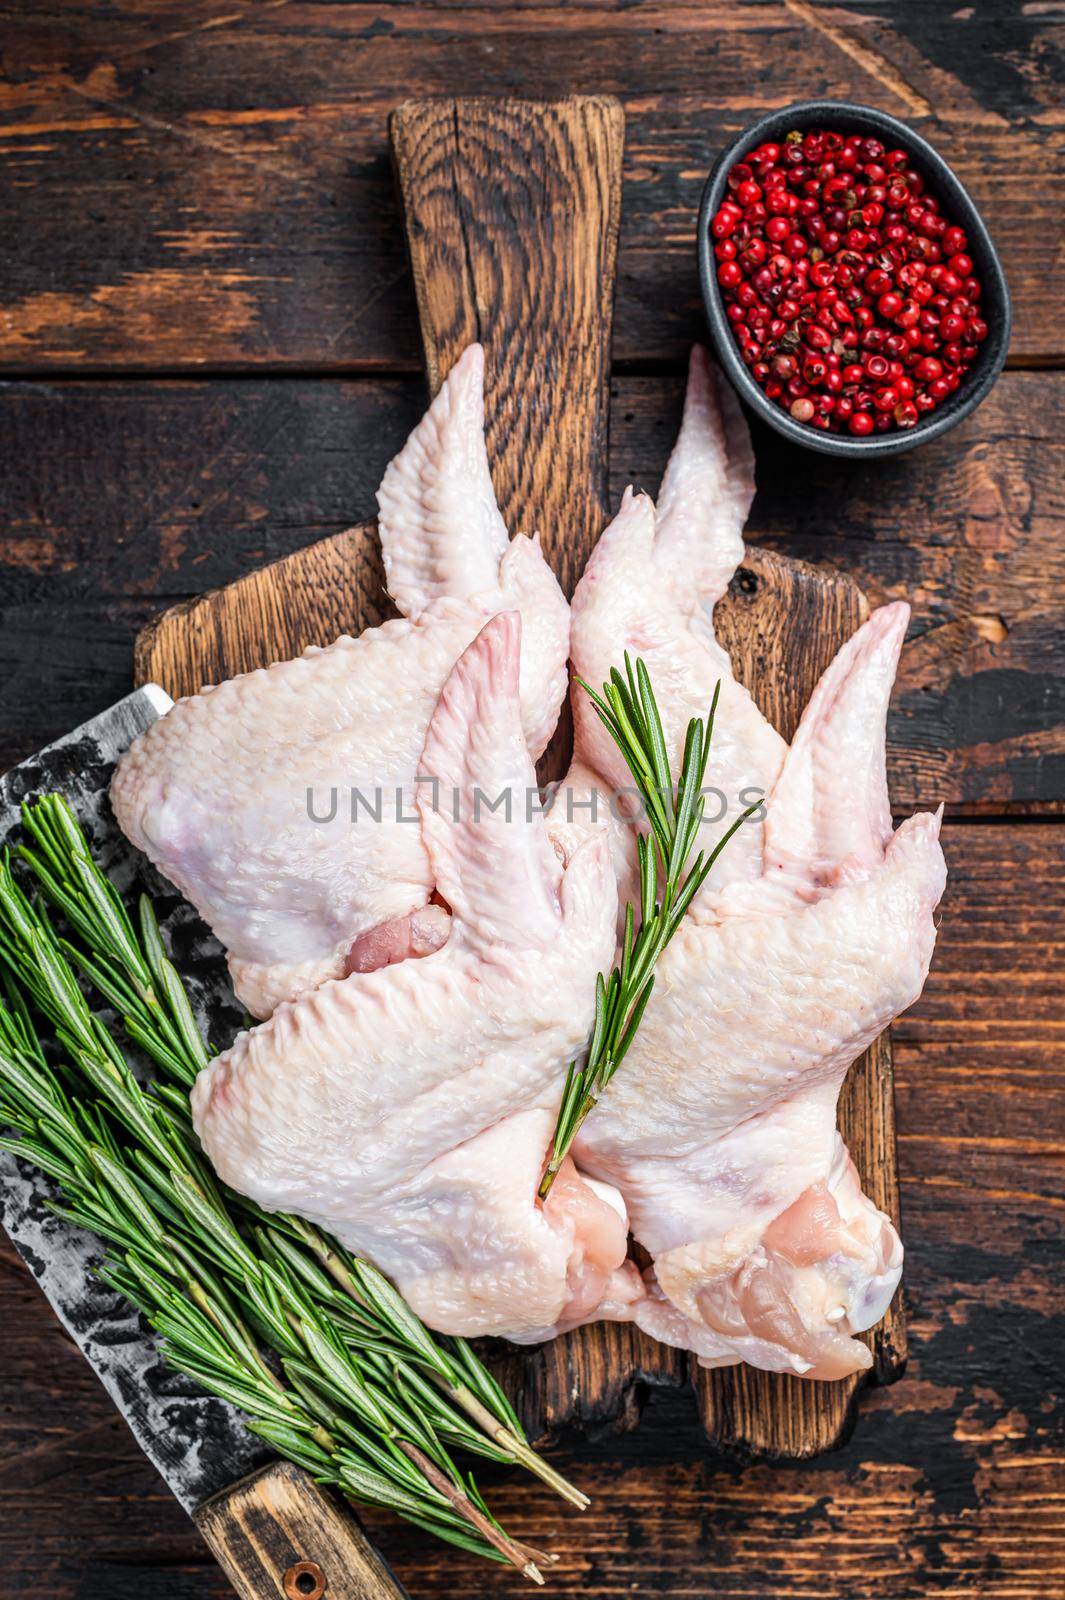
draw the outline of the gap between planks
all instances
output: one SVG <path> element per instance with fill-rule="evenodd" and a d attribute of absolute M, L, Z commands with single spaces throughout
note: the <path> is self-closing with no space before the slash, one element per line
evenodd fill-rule
<path fill-rule="evenodd" d="M 345 362 L 301 364 L 235 362 L 231 363 L 144 366 L 136 363 L 95 364 L 88 362 L 67 366 L 0 365 L 0 391 L 8 383 L 89 384 L 146 382 L 307 381 L 389 381 L 425 377 L 424 365 L 413 357 L 410 362 L 376 363 Z M 611 379 L 638 377 L 679 377 L 686 372 L 686 359 L 634 357 L 615 360 L 611 368 Z M 1007 357 L 1003 372 L 1065 372 L 1065 352 L 1037 352 Z M 709 346 L 709 334 L 704 329 L 705 341 Z"/>

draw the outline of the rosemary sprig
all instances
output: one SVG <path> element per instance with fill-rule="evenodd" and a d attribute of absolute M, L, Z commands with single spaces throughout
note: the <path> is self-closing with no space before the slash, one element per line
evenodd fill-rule
<path fill-rule="evenodd" d="M 396 1390 L 393 1361 L 361 1361 L 333 1336 L 311 1302 L 283 1272 L 249 1271 L 241 1282 L 231 1263 L 222 1268 L 217 1258 L 224 1246 L 218 1237 L 199 1250 L 180 1209 L 182 1173 L 149 1175 L 142 1149 L 125 1146 L 111 1119 L 111 1107 L 70 1095 L 48 1061 L 16 992 L 10 991 L 7 1005 L 0 1005 L 0 1117 L 17 1135 L 0 1139 L 0 1145 L 44 1168 L 59 1183 L 65 1203 L 53 1207 L 66 1221 L 93 1230 L 110 1245 L 99 1275 L 140 1309 L 161 1336 L 167 1362 L 246 1413 L 249 1428 L 284 1454 L 353 1499 L 392 1508 L 453 1543 L 483 1555 L 515 1560 L 524 1571 L 535 1565 L 533 1557 L 495 1527 L 472 1481 L 464 1480 L 451 1460 L 437 1418 L 418 1416 Z M 257 1336 L 267 1345 L 290 1354 L 275 1365 L 263 1357 Z"/>
<path fill-rule="evenodd" d="M 701 851 L 688 865 L 703 819 L 705 798 L 701 791 L 710 750 L 720 690 L 718 682 L 705 720 L 692 717 L 687 728 L 679 779 L 674 789 L 663 727 L 645 663 L 624 654 L 624 673 L 614 668 L 600 696 L 580 678 L 576 680 L 589 695 L 598 716 L 618 746 L 637 787 L 651 831 L 637 839 L 641 905 L 626 904 L 620 957 L 610 974 L 597 977 L 595 1019 L 586 1057 L 568 1068 L 549 1159 L 539 1187 L 540 1198 L 546 1198 L 576 1136 L 629 1051 L 653 991 L 655 965 L 723 849 L 759 803 L 742 813 L 708 852 Z"/>
<path fill-rule="evenodd" d="M 78 941 L 59 937 L 43 907 L 20 888 L 7 853 L 0 864 L 0 964 L 5 970 L 7 1005 L 0 1005 L 0 1120 L 17 1134 L 0 1144 L 44 1168 L 63 1189 L 62 1216 L 100 1235 L 109 1248 L 101 1274 L 137 1306 L 162 1336 L 169 1363 L 246 1411 L 252 1430 L 353 1499 L 384 1505 L 462 1548 L 513 1563 L 539 1582 L 538 1555 L 505 1535 L 449 1454 L 452 1447 L 527 1466 L 579 1505 L 587 1500 L 532 1452 L 502 1391 L 463 1341 L 435 1340 L 377 1270 L 298 1218 L 267 1214 L 220 1187 L 201 1155 L 190 1121 L 186 1090 L 208 1057 L 183 986 L 167 956 L 150 903 L 142 898 L 136 931 L 117 892 L 96 866 L 73 815 L 61 797 L 50 796 L 23 811 L 35 848 L 17 852 Z M 118 1012 L 125 1032 L 171 1080 L 142 1088 L 108 1026 L 90 1006 L 75 976 L 75 963 L 86 981 Z M 52 1067 L 34 1027 L 31 1008 L 45 1019 L 65 1059 Z"/>

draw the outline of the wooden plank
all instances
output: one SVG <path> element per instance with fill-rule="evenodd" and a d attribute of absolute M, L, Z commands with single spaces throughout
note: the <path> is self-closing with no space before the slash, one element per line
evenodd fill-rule
<path fill-rule="evenodd" d="M 0 765 L 7 766 L 126 692 L 132 634 L 161 608 L 238 577 L 368 515 L 383 467 L 420 415 L 425 393 L 416 380 L 228 382 L 11 383 L 0 388 L 0 455 L 20 468 L 0 475 L 0 573 L 4 592 L 0 646 Z M 952 808 L 1055 808 L 1065 786 L 1065 376 L 1008 373 L 978 415 L 948 436 L 898 460 L 867 468 L 798 452 L 766 430 L 756 433 L 759 487 L 750 526 L 759 544 L 848 571 L 875 602 L 905 597 L 915 610 L 890 717 L 889 774 L 897 811 L 946 800 Z M 615 379 L 611 424 L 610 500 L 615 506 L 628 480 L 656 489 L 679 420 L 682 382 L 678 376 Z M 330 580 L 339 612 L 322 611 L 324 643 L 346 614 L 376 618 L 382 601 L 374 552 L 340 561 Z"/>
<path fill-rule="evenodd" d="M 574 89 L 621 96 L 629 119 L 616 352 L 623 360 L 677 359 L 702 328 L 693 249 L 695 213 L 704 176 L 724 141 L 765 110 L 811 94 L 870 101 L 913 121 L 952 161 L 986 213 L 1004 255 L 1016 303 L 1013 355 L 1033 363 L 1065 352 L 1062 302 L 1052 279 L 1054 217 L 1060 204 L 1061 142 L 1055 76 L 1056 20 L 1044 5 L 998 10 L 990 24 L 981 8 L 923 4 L 888 13 L 874 0 L 836 6 L 779 0 L 763 3 L 542 5 L 310 4 L 216 6 L 205 0 L 149 7 L 141 0 L 107 6 L 32 8 L 5 34 L 6 78 L 0 86 L 0 141 L 7 183 L 0 197 L 4 241 L 0 359 L 9 369 L 292 366 L 339 369 L 419 366 L 417 327 L 386 153 L 385 124 L 390 109 L 410 95 L 521 93 L 548 98 Z"/>
<path fill-rule="evenodd" d="M 690 1405 L 678 1395 L 655 1395 L 636 1435 L 567 1441 L 553 1459 L 594 1498 L 589 1512 L 577 1517 L 529 1480 L 504 1474 L 488 1485 L 489 1503 L 521 1537 L 563 1553 L 548 1582 L 557 1600 L 615 1600 L 623 1593 L 687 1600 L 708 1591 L 747 1600 L 906 1600 L 946 1592 L 966 1600 L 1055 1600 L 1065 1584 L 1065 1408 L 1058 1379 L 1065 1300 L 1065 1171 L 1061 1159 L 1065 1072 L 1060 975 L 1065 969 L 1065 833 L 1060 826 L 956 823 L 944 830 L 950 873 L 935 961 L 925 994 L 896 1028 L 896 1063 L 911 1352 L 907 1375 L 893 1387 L 864 1392 L 856 1434 L 844 1448 L 812 1464 L 769 1464 L 707 1456 Z M 227 1586 L 11 1251 L 0 1245 L 0 1325 L 4 1330 L 0 1450 L 0 1564 L 10 1594 L 31 1600 L 232 1600 Z M 375 1512 L 366 1516 L 375 1543 L 417 1600 L 482 1600 L 489 1591 L 518 1595 L 520 1584 Z"/>
<path fill-rule="evenodd" d="M 609 99 L 581 97 L 559 102 L 448 100 L 405 103 L 390 126 L 432 392 L 474 338 L 485 345 L 487 442 L 500 508 L 512 529 L 537 529 L 563 585 L 571 592 L 605 519 L 610 340 L 624 122 L 619 106 Z M 287 651 L 372 625 L 388 606 L 351 576 L 373 568 L 374 529 L 367 524 L 176 612 L 163 615 L 137 642 L 136 680 L 161 682 L 173 693 L 188 692 L 204 674 L 215 678 L 277 658 L 279 644 Z M 571 1421 L 595 1425 L 635 1421 L 637 1388 L 646 1381 L 682 1381 L 685 1360 L 628 1325 L 577 1332 L 531 1352 L 500 1351 L 500 1368 L 537 1436 Z M 568 764 L 570 739 L 563 721 L 545 759 L 544 777 L 561 776 Z M 315 602 L 328 596 L 324 615 Z"/>
<path fill-rule="evenodd" d="M 841 643 L 853 633 L 869 612 L 860 590 L 846 577 L 752 548 L 715 613 L 716 635 L 730 654 L 737 676 L 749 689 L 763 713 L 788 740 L 793 736 L 810 694 Z M 691 1362 L 706 1431 L 716 1441 L 792 1458 L 812 1457 L 843 1439 L 854 1420 L 856 1398 L 866 1380 L 858 1375 L 833 1383 L 810 1382 L 744 1367 L 707 1372 Z M 901 1227 L 896 1159 L 892 1048 L 886 1033 L 853 1065 L 840 1098 L 839 1125 L 869 1197 Z M 881 1382 L 893 1382 L 905 1367 L 907 1343 L 901 1297 L 897 1295 L 881 1323 L 863 1337 L 874 1353 L 874 1372 Z"/>

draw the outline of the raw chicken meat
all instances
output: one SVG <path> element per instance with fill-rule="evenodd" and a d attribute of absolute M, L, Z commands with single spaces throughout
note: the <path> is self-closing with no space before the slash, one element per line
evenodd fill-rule
<path fill-rule="evenodd" d="M 600 537 L 571 603 L 574 670 L 596 689 L 627 652 L 642 657 L 650 673 L 676 772 L 689 718 L 705 715 L 718 681 L 721 685 L 708 781 L 720 795 L 708 798 L 708 814 L 726 814 L 704 830 L 709 842 L 755 799 L 768 793 L 781 769 L 787 746 L 732 675 L 730 661 L 713 637 L 712 611 L 743 555 L 742 529 L 754 492 L 753 459 L 747 429 L 732 390 L 716 383 L 703 350 L 693 353 L 682 428 L 661 487 L 658 515 L 649 496 L 626 491 L 620 512 Z M 560 790 L 555 819 L 562 823 L 587 817 L 589 770 L 604 780 L 618 814 L 632 810 L 633 781 L 617 747 L 597 718 L 587 696 L 579 689 L 573 696 L 577 768 Z M 712 915 L 718 894 L 731 880 L 750 878 L 758 873 L 762 851 L 761 823 L 753 820 L 732 840 L 697 897 L 691 916 Z M 630 870 L 618 880 L 631 892 L 635 859 L 630 840 Z M 600 794 L 596 816 L 609 826 L 613 819 Z M 619 866 L 627 849 L 619 842 Z"/>
<path fill-rule="evenodd" d="M 706 845 L 757 795 L 770 798 L 719 860 L 659 964 L 655 991 L 633 1046 L 542 1206 L 536 1198 L 567 1063 L 584 1048 L 593 1020 L 596 974 L 611 965 L 618 907 L 615 877 L 634 899 L 637 814 L 627 768 L 580 691 L 575 695 L 576 759 L 546 825 L 538 811 L 532 761 L 553 729 L 567 639 L 567 609 L 534 544 L 507 541 L 491 489 L 483 442 L 480 354 L 468 354 L 385 477 L 379 497 L 388 582 L 407 619 L 186 701 L 141 743 L 115 781 L 116 808 L 125 827 L 206 912 L 227 944 L 239 992 L 273 1015 L 203 1071 L 192 1096 L 196 1128 L 222 1179 L 267 1207 L 306 1215 L 376 1262 L 433 1328 L 532 1341 L 598 1317 L 628 1320 L 712 1366 L 737 1363 L 831 1379 L 870 1365 L 857 1335 L 882 1316 L 901 1274 L 902 1248 L 891 1222 L 867 1198 L 836 1128 L 836 1100 L 848 1065 L 921 992 L 944 878 L 938 816 L 917 815 L 893 834 L 886 792 L 883 724 L 908 612 L 901 604 L 879 610 L 840 652 L 815 691 L 790 749 L 759 713 L 714 637 L 711 612 L 739 562 L 754 476 L 748 437 L 734 399 L 695 352 L 682 428 L 657 504 L 631 491 L 595 551 L 573 601 L 572 655 L 579 675 L 598 685 L 627 650 L 647 662 L 676 772 L 686 725 L 722 686 L 708 781 L 722 793 L 726 815 L 704 824 Z M 360 783 L 394 785 L 408 810 L 373 828 L 312 824 L 286 791 Z M 626 1258 L 628 1223 L 654 1262 L 644 1279 Z"/>
<path fill-rule="evenodd" d="M 593 1019 L 596 972 L 612 958 L 616 897 L 607 850 L 598 837 L 585 842 L 563 865 L 535 803 L 535 777 L 521 722 L 518 689 L 520 618 L 504 612 L 487 625 L 448 677 L 425 738 L 418 803 L 432 875 L 452 909 L 452 932 L 446 947 L 422 959 L 328 983 L 240 1038 L 199 1076 L 192 1098 L 196 1128 L 221 1178 L 269 1209 L 285 1208 L 311 1218 L 375 1261 L 429 1325 L 446 1332 L 536 1339 L 595 1315 L 621 1315 L 643 1288 L 632 1266 L 623 1266 L 628 1238 L 624 1208 L 615 1192 L 580 1178 L 569 1162 L 544 1208 L 535 1199 L 567 1060 L 584 1045 Z"/>
<path fill-rule="evenodd" d="M 706 1366 L 737 1363 L 830 1379 L 870 1365 L 869 1351 L 852 1336 L 881 1318 L 899 1279 L 903 1250 L 891 1222 L 868 1200 L 836 1128 L 837 1095 L 848 1066 L 921 991 L 934 943 L 933 912 L 945 884 L 938 815 L 917 815 L 892 835 L 884 765 L 884 718 L 909 609 L 897 604 L 876 612 L 839 654 L 814 693 L 790 750 L 765 723 L 713 639 L 711 613 L 743 551 L 740 532 L 750 497 L 749 448 L 734 401 L 717 391 L 704 356 L 695 354 L 684 424 L 663 485 L 657 531 L 651 501 L 630 494 L 594 554 L 572 604 L 572 651 L 576 672 L 596 686 L 627 649 L 647 661 L 676 771 L 688 716 L 704 713 L 719 675 L 722 689 L 708 782 L 724 790 L 735 814 L 745 788 L 768 791 L 767 821 L 743 825 L 659 963 L 656 987 L 634 1044 L 573 1150 L 578 1167 L 623 1192 L 635 1236 L 653 1257 L 648 1296 L 630 1307 L 637 1324 L 666 1342 L 693 1349 Z M 581 799 L 632 783 L 580 690 L 574 692 L 578 758 L 568 783 Z M 631 854 L 624 827 L 605 812 L 599 812 L 631 894 Z M 575 810 L 558 828 L 570 847 L 593 828 L 587 811 Z"/>
<path fill-rule="evenodd" d="M 569 628 L 567 604 L 535 538 L 508 538 L 492 493 L 483 433 L 483 352 L 474 345 L 466 351 L 381 483 L 379 525 L 390 591 L 405 616 L 363 634 L 208 689 L 182 702 L 138 739 L 118 767 L 112 788 L 114 813 L 126 834 L 194 904 L 227 949 L 236 994 L 253 1015 L 267 1017 L 281 1000 L 315 989 L 323 980 L 436 950 L 448 937 L 448 913 L 430 900 L 435 883 L 414 804 L 414 778 L 429 719 L 448 671 L 488 619 L 506 607 L 520 610 L 524 624 L 520 690 L 523 731 L 535 756 L 545 749 L 565 694 Z"/>

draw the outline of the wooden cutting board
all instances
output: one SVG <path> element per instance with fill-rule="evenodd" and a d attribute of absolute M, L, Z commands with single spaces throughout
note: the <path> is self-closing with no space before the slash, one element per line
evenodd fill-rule
<path fill-rule="evenodd" d="M 610 341 L 621 184 L 623 113 L 612 98 L 580 97 L 549 104 L 512 100 L 447 100 L 406 103 L 391 117 L 390 132 L 414 276 L 431 393 L 472 339 L 486 345 L 488 445 L 500 507 L 511 531 L 540 529 L 546 551 L 569 594 L 605 521 Z M 739 1367 L 711 1373 L 627 1326 L 600 1323 L 528 1352 L 498 1345 L 492 1359 L 536 1437 L 568 1425 L 632 1427 L 649 1385 L 694 1385 L 705 1429 L 713 1441 L 789 1457 L 809 1456 L 842 1442 L 850 1425 L 860 1379 L 816 1384 Z M 386 595 L 375 525 L 368 521 L 161 616 L 137 640 L 135 663 L 137 682 L 156 681 L 174 697 L 375 624 L 394 613 Z M 753 549 L 714 616 L 719 636 L 767 717 L 789 738 L 817 677 L 867 613 L 862 594 L 849 578 Z M 869 1195 L 899 1223 L 890 1043 L 886 1035 L 852 1068 L 841 1100 L 841 1126 Z M 905 1324 L 897 1301 L 870 1340 L 876 1379 L 889 1382 L 905 1363 Z M 561 728 L 546 759 L 553 776 L 566 767 L 568 728 Z"/>

